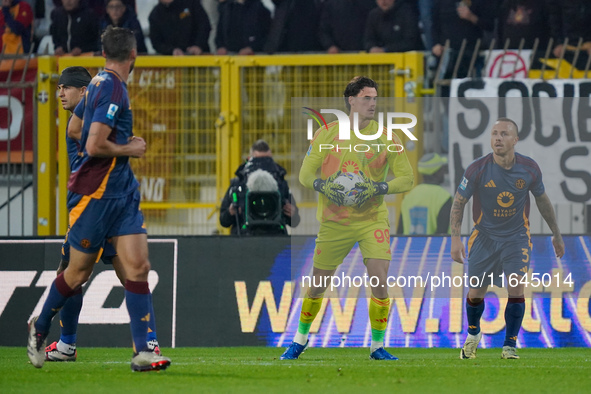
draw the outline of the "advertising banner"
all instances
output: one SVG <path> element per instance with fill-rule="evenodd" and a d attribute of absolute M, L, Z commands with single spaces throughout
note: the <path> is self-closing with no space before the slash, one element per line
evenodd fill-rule
<path fill-rule="evenodd" d="M 453 98 L 449 99 L 450 170 L 456 187 L 466 167 L 475 159 L 491 152 L 491 130 L 494 123 L 499 117 L 509 117 L 519 125 L 519 141 L 514 150 L 532 158 L 539 164 L 547 193 L 553 203 L 585 203 L 591 199 L 591 175 L 588 164 L 591 159 L 591 107 L 589 99 L 591 92 L 591 83 L 584 80 L 511 80 L 486 78 L 481 80 L 453 80 L 451 88 Z"/>
<path fill-rule="evenodd" d="M 19 88 L 14 88 L 0 87 L 0 163 L 8 162 L 8 156 L 11 151 L 10 162 L 21 161 L 21 151 L 27 152 L 24 156 L 26 162 L 32 162 L 33 143 L 34 135 L 33 129 L 35 116 L 34 111 L 35 90 L 33 87 Z M 37 71 L 36 64 L 31 66 L 26 71 L 18 68 L 12 71 L 0 69 L 0 82 L 6 83 L 10 75 L 10 82 L 35 82 Z M 47 92 L 40 92 L 39 99 L 47 100 L 47 96 L 41 96 L 41 93 L 48 94 Z"/>
<path fill-rule="evenodd" d="M 313 237 L 188 237 L 176 239 L 150 239 L 151 270 L 149 280 L 153 295 L 159 341 L 163 347 L 215 346 L 288 346 L 297 330 L 302 297 L 311 268 L 315 242 Z M 385 347 L 460 347 L 466 336 L 465 297 L 471 278 L 466 277 L 467 267 L 451 261 L 449 237 L 394 237 L 392 241 L 392 254 L 388 282 L 391 305 L 385 339 Z M 554 256 L 550 236 L 535 236 L 525 288 L 526 309 L 522 327 L 517 339 L 517 347 L 591 347 L 591 313 L 589 306 L 591 291 L 591 239 L 587 236 L 565 236 L 566 255 L 560 260 Z M 16 240 L 0 240 L 0 253 L 3 257 L 0 270 L 0 346 L 25 346 L 26 321 L 40 310 L 59 261 L 60 239 Z M 356 245 L 335 273 L 335 282 L 330 284 L 320 311 L 311 327 L 310 345 L 318 347 L 356 347 L 369 345 L 371 331 L 368 316 L 369 288 L 364 285 L 365 265 Z M 129 347 L 131 342 L 123 289 L 111 268 L 99 262 L 86 286 L 78 336 L 78 346 Z M 504 341 L 506 290 L 494 286 L 487 295 L 482 324 L 482 347 L 501 347 Z M 60 324 L 55 318 L 48 341 L 58 340 Z M 493 278 L 476 278 L 488 284 Z"/>

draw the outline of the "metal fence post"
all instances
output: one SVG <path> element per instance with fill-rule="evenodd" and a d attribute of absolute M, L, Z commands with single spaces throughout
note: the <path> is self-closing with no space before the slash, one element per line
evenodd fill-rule
<path fill-rule="evenodd" d="M 56 66 L 56 58 L 47 56 L 38 57 L 37 81 L 38 79 L 37 98 L 38 102 L 37 109 L 38 126 L 36 138 L 37 152 L 37 236 L 56 235 L 56 182 L 57 166 L 56 155 L 57 149 L 56 116 L 56 82 L 54 78 Z"/>

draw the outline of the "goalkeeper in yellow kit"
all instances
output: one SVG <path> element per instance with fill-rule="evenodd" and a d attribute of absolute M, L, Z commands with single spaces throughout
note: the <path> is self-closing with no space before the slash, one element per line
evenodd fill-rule
<path fill-rule="evenodd" d="M 304 186 L 319 191 L 317 219 L 321 222 L 314 253 L 313 284 L 303 301 L 298 329 L 293 341 L 280 360 L 296 360 L 307 347 L 310 327 L 320 308 L 326 288 L 339 265 L 358 241 L 369 277 L 378 278 L 372 282 L 372 295 L 369 307 L 372 335 L 370 358 L 377 360 L 398 360 L 384 349 L 383 345 L 390 305 L 387 288 L 387 275 L 391 257 L 388 213 L 383 195 L 405 192 L 411 189 L 413 184 L 413 172 L 401 142 L 395 134 L 388 140 L 386 130 L 378 134 L 379 125 L 374 119 L 377 97 L 377 83 L 366 77 L 355 77 L 347 86 L 344 93 L 345 104 L 349 113 L 350 124 L 353 129 L 355 120 L 361 135 L 377 135 L 373 141 L 362 140 L 352 131 L 350 140 L 339 140 L 339 122 L 330 123 L 316 132 L 302 166 L 299 176 L 300 181 Z M 342 173 L 358 173 L 364 180 L 356 184 L 358 190 L 354 206 L 344 206 L 343 186 L 333 182 Z M 386 183 L 389 168 L 396 178 Z M 316 177 L 320 168 L 320 178 Z"/>

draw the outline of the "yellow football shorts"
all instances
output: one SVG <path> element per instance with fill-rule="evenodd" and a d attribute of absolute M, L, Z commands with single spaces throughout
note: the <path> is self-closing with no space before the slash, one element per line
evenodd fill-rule
<path fill-rule="evenodd" d="M 358 242 L 365 263 L 366 259 L 376 259 L 391 260 L 390 239 L 390 227 L 388 219 L 384 220 L 356 222 L 346 226 L 340 224 L 336 222 L 329 221 L 321 223 L 319 232 L 316 241 L 316 246 L 314 252 L 314 267 L 319 269 L 328 270 L 336 269 L 341 263 L 357 242 Z"/>

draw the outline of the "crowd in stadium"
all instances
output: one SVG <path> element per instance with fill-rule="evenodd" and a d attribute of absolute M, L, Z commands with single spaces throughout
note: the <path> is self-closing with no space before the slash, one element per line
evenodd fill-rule
<path fill-rule="evenodd" d="M 109 25 L 128 27 L 136 33 L 139 54 L 179 55 L 291 53 L 322 52 L 333 53 L 357 51 L 378 52 L 400 52 L 426 49 L 440 57 L 447 39 L 452 49 L 460 49 L 465 38 L 468 50 L 481 37 L 486 43 L 495 37 L 498 48 L 530 49 L 535 47 L 545 50 L 551 38 L 553 54 L 558 57 L 564 49 L 591 51 L 591 4 L 585 0 L 434 0 L 57 0 L 2 0 L 0 18 L 3 53 L 46 53 L 60 55 L 100 54 L 100 33 Z"/>

